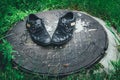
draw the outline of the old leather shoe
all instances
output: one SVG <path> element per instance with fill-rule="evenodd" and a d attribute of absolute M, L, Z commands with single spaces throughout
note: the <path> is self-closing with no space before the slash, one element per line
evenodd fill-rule
<path fill-rule="evenodd" d="M 50 36 L 47 31 L 43 23 L 42 19 L 41 19 L 35 15 L 34 14 L 30 14 L 27 19 L 26 23 L 26 27 L 29 32 L 32 39 L 35 43 L 42 46 L 46 46 L 50 44 L 51 40 Z"/>
<path fill-rule="evenodd" d="M 52 37 L 52 41 L 51 39 L 52 44 L 57 45 L 61 45 L 66 43 L 70 40 L 72 39 L 74 28 L 75 30 L 75 17 L 73 13 L 71 12 L 66 13 L 65 15 L 60 18 L 56 29 Z"/>

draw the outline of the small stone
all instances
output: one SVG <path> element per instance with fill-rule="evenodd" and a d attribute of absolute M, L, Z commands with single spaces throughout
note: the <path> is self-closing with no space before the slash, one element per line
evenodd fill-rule
<path fill-rule="evenodd" d="M 62 65 L 65 67 L 68 67 L 70 65 L 67 63 Z"/>

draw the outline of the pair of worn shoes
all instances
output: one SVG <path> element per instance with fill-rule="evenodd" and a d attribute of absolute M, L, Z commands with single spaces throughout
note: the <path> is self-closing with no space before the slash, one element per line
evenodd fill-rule
<path fill-rule="evenodd" d="M 72 39 L 73 32 L 75 28 L 75 21 L 76 19 L 73 13 L 71 12 L 66 13 L 64 16 L 63 15 L 60 19 L 59 17 L 59 21 L 56 29 L 52 37 L 53 38 L 51 38 L 46 29 L 42 19 L 33 14 L 30 14 L 27 19 L 26 23 L 26 27 L 29 32 L 32 39 L 36 44 L 43 46 L 52 45 L 50 44 L 57 45 L 61 45 L 66 43 L 70 40 Z"/>

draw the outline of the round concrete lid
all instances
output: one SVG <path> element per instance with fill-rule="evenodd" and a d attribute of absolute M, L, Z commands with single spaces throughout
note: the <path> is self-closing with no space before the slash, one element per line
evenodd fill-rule
<path fill-rule="evenodd" d="M 23 20 L 14 25 L 13 27 L 8 33 L 10 36 L 7 37 L 7 39 L 12 45 L 16 51 L 12 54 L 14 57 L 13 62 L 20 66 L 20 68 L 26 71 L 34 73 L 46 74 L 52 76 L 59 75 L 65 75 L 70 74 L 74 72 L 78 72 L 81 68 L 87 68 L 94 64 L 94 63 L 102 58 L 105 53 L 105 51 L 107 48 L 108 44 L 107 35 L 102 25 L 97 21 L 88 15 L 82 12 L 77 11 L 73 11 L 74 15 L 76 15 L 77 19 L 76 20 L 76 24 L 75 29 L 72 40 L 70 41 L 66 44 L 62 46 L 53 46 L 43 47 L 35 44 L 31 39 L 28 32 L 27 31 L 25 26 L 26 20 L 26 19 Z M 51 11 L 41 12 L 35 15 L 43 19 L 45 26 L 50 35 L 51 36 L 52 36 L 57 26 L 58 21 L 60 17 L 64 15 L 65 13 L 70 12 L 67 10 L 53 10 L 55 11 Z"/>

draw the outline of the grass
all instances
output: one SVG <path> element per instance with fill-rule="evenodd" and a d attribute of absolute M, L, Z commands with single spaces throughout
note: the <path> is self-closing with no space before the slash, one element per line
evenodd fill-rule
<path fill-rule="evenodd" d="M 93 67 L 89 70 L 84 70 L 79 73 L 70 75 L 63 78 L 50 78 L 46 76 L 41 76 L 37 74 L 28 74 L 23 72 L 19 70 L 15 67 L 12 67 L 11 60 L 14 56 L 11 55 L 14 51 L 12 47 L 5 39 L 6 32 L 12 27 L 14 23 L 19 21 L 23 19 L 29 14 L 31 13 L 35 13 L 49 10 L 58 9 L 67 9 L 84 11 L 94 16 L 96 16 L 102 19 L 108 23 L 108 25 L 114 27 L 118 32 L 119 34 L 120 30 L 120 0 L 81 0 L 2 0 L 0 3 L 0 41 L 0 59 L 1 57 L 0 64 L 0 80 L 105 80 L 103 79 L 110 80 L 120 80 L 120 61 L 116 62 L 113 62 L 113 64 L 115 68 L 115 72 L 111 72 L 109 75 L 104 72 L 102 73 L 93 74 L 93 73 L 96 68 L 100 68 L 97 65 Z M 2 55 L 4 55 L 4 57 L 1 56 Z"/>

